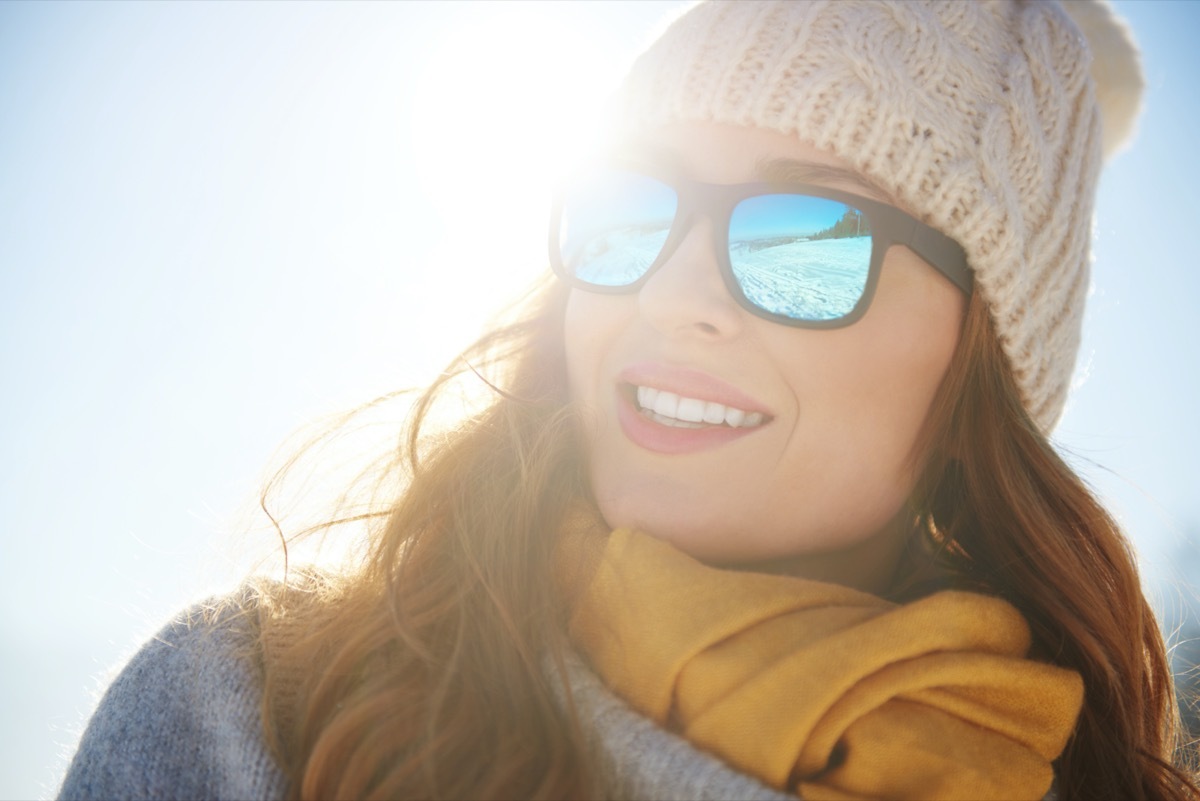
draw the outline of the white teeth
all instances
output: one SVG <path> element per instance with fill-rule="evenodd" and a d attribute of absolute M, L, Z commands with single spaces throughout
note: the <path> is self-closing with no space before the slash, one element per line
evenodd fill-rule
<path fill-rule="evenodd" d="M 643 414 L 648 416 L 657 423 L 671 427 L 686 428 L 700 428 L 705 427 L 701 424 L 685 421 L 670 417 L 667 417 L 648 410 L 643 410 Z"/>
<path fill-rule="evenodd" d="M 639 386 L 637 389 L 637 397 L 639 406 L 644 409 L 653 409 L 656 398 L 660 391 L 651 387 Z"/>
<path fill-rule="evenodd" d="M 689 398 L 681 398 L 679 401 L 677 411 L 675 416 L 681 420 L 697 423 L 701 422 L 704 418 L 705 402 L 697 399 Z"/>
<path fill-rule="evenodd" d="M 731 427 L 755 427 L 763 424 L 765 417 L 761 412 L 751 412 L 714 402 L 680 396 L 674 393 L 645 386 L 638 386 L 636 392 L 638 406 L 651 418 L 663 424 L 696 427 L 702 423 L 713 425 L 725 424 Z"/>
<path fill-rule="evenodd" d="M 677 411 L 680 397 L 670 392 L 660 391 L 654 402 L 653 409 L 657 414 L 673 418 L 677 416 Z"/>

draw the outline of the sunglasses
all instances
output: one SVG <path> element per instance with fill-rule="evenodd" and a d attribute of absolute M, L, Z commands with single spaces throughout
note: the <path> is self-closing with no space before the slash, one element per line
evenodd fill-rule
<path fill-rule="evenodd" d="M 848 325 L 864 315 L 874 291 L 885 254 L 894 243 L 909 247 L 969 296 L 974 279 L 960 244 L 891 205 L 818 185 L 771 182 L 723 185 L 657 176 L 622 166 L 601 166 L 578 174 L 559 188 L 554 201 L 550 232 L 550 256 L 553 270 L 570 285 L 597 293 L 635 293 L 672 254 L 698 217 L 712 220 L 718 265 L 727 290 L 741 306 L 760 317 L 789 326 L 826 329 Z"/>

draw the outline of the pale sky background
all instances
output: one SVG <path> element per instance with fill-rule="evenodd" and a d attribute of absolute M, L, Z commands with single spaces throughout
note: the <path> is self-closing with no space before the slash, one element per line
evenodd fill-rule
<path fill-rule="evenodd" d="M 379 393 L 424 379 L 469 339 L 490 312 L 544 264 L 544 213 L 550 164 L 590 130 L 586 116 L 673 3 L 471 4 L 0 3 L 0 570 L 0 799 L 38 797 L 52 792 L 101 676 L 187 601 L 238 583 L 233 546 L 276 448 L 299 426 Z M 1095 270 L 1077 389 L 1055 439 L 1124 521 L 1146 567 L 1148 585 L 1172 626 L 1193 590 L 1185 564 L 1200 565 L 1192 539 L 1200 538 L 1198 383 L 1200 174 L 1194 150 L 1198 100 L 1200 4 L 1138 1 L 1117 3 L 1142 42 L 1149 85 L 1138 140 L 1105 172 L 1098 211 Z"/>

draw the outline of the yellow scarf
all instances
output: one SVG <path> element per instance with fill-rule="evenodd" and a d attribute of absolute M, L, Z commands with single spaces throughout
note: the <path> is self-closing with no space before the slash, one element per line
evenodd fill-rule
<path fill-rule="evenodd" d="M 1082 704 L 1082 681 L 1075 672 L 1025 659 L 1031 640 L 1027 623 L 1013 607 L 1000 599 L 950 590 L 901 606 L 849 588 L 789 577 L 714 569 L 646 535 L 622 529 L 608 536 L 569 530 L 559 553 L 565 589 L 571 601 L 570 636 L 609 686 L 640 712 L 768 784 L 813 799 L 1042 799 L 1053 781 L 1051 763 L 1064 749 Z"/>

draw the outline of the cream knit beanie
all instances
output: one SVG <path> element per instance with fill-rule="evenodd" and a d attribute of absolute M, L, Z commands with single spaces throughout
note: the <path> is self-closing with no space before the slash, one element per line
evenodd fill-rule
<path fill-rule="evenodd" d="M 1126 28 L 1100 0 L 1041 2 L 1030 0 L 770 0 L 703 3 L 688 10 L 636 61 L 617 99 L 618 127 L 643 131 L 674 121 L 710 121 L 780 131 L 834 153 L 889 192 L 899 204 L 963 244 L 1032 419 L 1048 434 L 1061 415 L 1078 349 L 1084 302 L 1088 289 L 1092 211 L 1101 156 L 1115 150 L 1132 129 L 1143 84 L 1136 49 Z"/>

